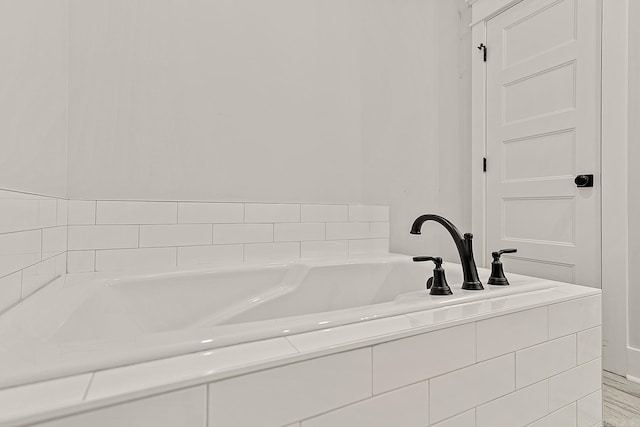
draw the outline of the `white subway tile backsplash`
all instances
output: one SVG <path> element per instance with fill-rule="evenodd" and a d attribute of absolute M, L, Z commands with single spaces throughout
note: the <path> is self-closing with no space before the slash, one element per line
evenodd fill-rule
<path fill-rule="evenodd" d="M 373 390 L 375 394 L 420 381 L 473 364 L 476 360 L 475 324 L 468 324 L 384 343 L 373 347 Z"/>
<path fill-rule="evenodd" d="M 274 225 L 274 239 L 276 242 L 285 241 L 310 241 L 325 240 L 325 224 L 321 223 L 282 223 Z"/>
<path fill-rule="evenodd" d="M 330 240 L 366 239 L 370 237 L 369 223 L 363 222 L 354 222 L 350 223 L 326 223 L 326 239 Z"/>
<path fill-rule="evenodd" d="M 389 221 L 389 208 L 386 206 L 353 205 L 352 205 L 349 205 L 349 221 L 352 221 L 385 222 Z"/>
<path fill-rule="evenodd" d="M 268 242 L 273 242 L 273 224 L 213 224 L 213 244 L 255 243 Z"/>
<path fill-rule="evenodd" d="M 515 379 L 514 372 L 515 362 L 513 353 L 486 361 L 434 378 L 430 380 L 430 401 L 431 423 L 437 422 L 507 394 L 515 390 Z M 428 357 L 425 362 L 429 361 Z"/>
<path fill-rule="evenodd" d="M 68 204 L 68 225 L 88 225 L 95 224 L 96 218 L 96 201 L 88 201 L 70 200 Z"/>
<path fill-rule="evenodd" d="M 208 245 L 212 243 L 212 225 L 208 224 L 177 224 L 175 225 L 140 225 L 140 238 L 139 247 L 156 247 Z"/>
<path fill-rule="evenodd" d="M 66 226 L 68 223 L 68 206 L 69 202 L 68 200 L 58 199 L 57 202 L 57 221 L 56 225 L 61 226 Z"/>
<path fill-rule="evenodd" d="M 475 408 L 471 410 L 463 413 L 450 418 L 446 420 L 436 424 L 431 424 L 431 427 L 476 427 L 476 413 Z"/>
<path fill-rule="evenodd" d="M 577 427 L 592 427 L 597 423 L 601 423 L 603 419 L 603 407 L 602 390 L 600 389 L 595 392 L 577 401 Z"/>
<path fill-rule="evenodd" d="M 301 242 L 301 258 L 307 258 L 332 257 L 347 257 L 349 253 L 349 244 L 347 240 L 337 240 L 333 241 L 315 241 Z"/>
<path fill-rule="evenodd" d="M 243 261 L 244 247 L 240 244 L 234 245 L 197 246 L 177 247 L 177 254 L 178 258 L 177 262 L 178 266 L 183 265 L 196 265 L 200 264 L 221 265 L 228 265 L 241 264 Z"/>
<path fill-rule="evenodd" d="M 422 382 L 393 391 L 363 401 L 302 422 L 301 427 L 333 427 L 340 426 L 363 427 L 388 427 L 392 426 L 413 427 L 426 427 L 429 421 L 428 412 L 428 399 L 429 387 L 428 382 Z"/>
<path fill-rule="evenodd" d="M 524 426 L 541 418 L 548 414 L 548 385 L 547 381 L 543 381 L 512 393 L 481 406 L 476 409 L 477 427 L 514 426 Z"/>
<path fill-rule="evenodd" d="M 131 271 L 146 270 L 154 268 L 162 268 L 176 266 L 177 248 L 173 247 L 167 247 L 165 248 L 118 249 L 114 250 L 100 250 L 96 251 L 96 271 Z"/>
<path fill-rule="evenodd" d="M 106 249 L 125 249 L 138 247 L 138 237 L 139 227 L 136 225 L 101 225 L 91 226 L 81 225 L 79 226 L 69 226 L 68 231 L 68 250 L 75 250 Z"/>
<path fill-rule="evenodd" d="M 19 271 L 8 276 L 0 278 L 0 312 L 16 303 L 21 299 L 21 290 L 22 272 Z"/>
<path fill-rule="evenodd" d="M 300 222 L 301 214 L 301 210 L 300 205 L 296 204 L 249 204 L 245 204 L 245 223 L 266 223 L 289 222 Z"/>
<path fill-rule="evenodd" d="M 574 403 L 554 412 L 526 427 L 572 427 L 576 426 L 576 403 Z"/>
<path fill-rule="evenodd" d="M 38 201 L 39 210 L 38 215 L 38 225 L 43 228 L 48 227 L 54 227 L 57 223 L 57 199 L 49 198 L 40 198 Z"/>
<path fill-rule="evenodd" d="M 549 306 L 549 338 L 555 338 L 598 326 L 601 324 L 601 295 L 591 296 L 592 297 L 581 298 Z"/>
<path fill-rule="evenodd" d="M 520 312 L 504 316 L 497 317 L 478 322 L 477 326 L 478 350 L 478 360 L 484 360 L 543 342 L 547 340 L 548 330 L 548 326 L 547 307 L 537 308 L 537 309 Z"/>
<path fill-rule="evenodd" d="M 22 273 L 22 288 L 21 297 L 24 298 L 36 291 L 53 280 L 56 276 L 56 258 L 51 258 L 32 266 L 24 269 Z"/>
<path fill-rule="evenodd" d="M 125 201 L 97 201 L 97 207 L 96 224 L 177 224 L 177 202 L 147 202 Z"/>
<path fill-rule="evenodd" d="M 568 370 L 576 366 L 576 339 L 575 334 L 541 344 L 516 352 L 516 387 L 520 388 Z"/>
<path fill-rule="evenodd" d="M 389 238 L 390 235 L 389 222 L 370 222 L 370 234 L 372 238 Z"/>
<path fill-rule="evenodd" d="M 143 399 L 130 401 L 125 403 L 90 411 L 77 415 L 39 424 L 35 427 L 88 427 L 138 426 L 171 427 L 181 426 L 196 427 L 206 427 L 207 410 L 206 393 L 206 386 L 199 386 Z"/>
<path fill-rule="evenodd" d="M 42 245 L 43 259 L 45 259 L 59 254 L 67 250 L 67 226 L 60 226 L 58 227 L 47 228 L 42 230 Z"/>
<path fill-rule="evenodd" d="M 78 273 L 91 272 L 95 271 L 95 251 L 91 250 L 85 251 L 69 251 L 67 255 L 67 269 L 68 273 Z"/>
<path fill-rule="evenodd" d="M 206 224 L 225 223 L 242 223 L 244 218 L 244 204 L 240 203 L 206 203 L 184 202 L 178 202 L 178 223 L 202 223 Z"/>
<path fill-rule="evenodd" d="M 244 258 L 245 262 L 264 262 L 290 260 L 300 258 L 300 242 L 287 242 L 283 243 L 263 243 L 245 244 L 244 253 Z"/>
<path fill-rule="evenodd" d="M 40 228 L 38 216 L 39 212 L 37 197 L 28 198 L 21 194 L 7 191 L 0 190 L 0 233 L 29 230 Z"/>
<path fill-rule="evenodd" d="M 389 239 L 365 239 L 361 240 L 349 240 L 349 255 L 352 256 L 370 254 L 384 254 L 389 252 Z"/>
<path fill-rule="evenodd" d="M 304 222 L 348 222 L 348 205 L 322 205 L 306 204 L 301 206 L 301 221 Z"/>
<path fill-rule="evenodd" d="M 41 261 L 41 253 L 42 249 L 41 242 L 42 230 L 31 230 L 0 235 L 0 277 L 17 271 Z"/>
<path fill-rule="evenodd" d="M 371 396 L 371 349 L 361 349 L 305 361 L 216 382 L 209 385 L 209 427 L 224 426 L 244 427 L 284 425 L 320 414 L 325 412 L 366 398 Z"/>
<path fill-rule="evenodd" d="M 579 365 L 600 357 L 602 356 L 602 327 L 598 326 L 598 327 L 579 332 L 577 335 L 577 362 Z"/>
<path fill-rule="evenodd" d="M 553 411 L 584 397 L 600 389 L 602 381 L 601 358 L 597 359 L 564 372 L 549 379 L 549 400 L 550 410 Z"/>

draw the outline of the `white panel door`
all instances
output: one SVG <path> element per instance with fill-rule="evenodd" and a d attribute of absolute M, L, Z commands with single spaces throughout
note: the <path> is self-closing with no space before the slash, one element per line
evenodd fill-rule
<path fill-rule="evenodd" d="M 515 247 L 519 253 L 504 256 L 505 270 L 540 277 L 600 287 L 600 34 L 600 1 L 596 0 L 525 0 L 487 22 L 488 63 L 487 70 L 487 254 L 502 248 Z M 594 174 L 593 188 L 578 188 L 573 180 L 578 174 Z"/>

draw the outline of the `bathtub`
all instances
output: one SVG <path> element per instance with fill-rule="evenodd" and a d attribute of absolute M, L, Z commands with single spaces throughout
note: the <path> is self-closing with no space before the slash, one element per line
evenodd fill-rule
<path fill-rule="evenodd" d="M 98 277 L 69 275 L 56 286 L 49 286 L 0 318 L 0 365 L 12 368 L 0 370 L 0 387 L 26 383 L 227 346 L 372 320 L 407 313 L 464 304 L 474 301 L 553 288 L 558 283 L 510 275 L 512 287 L 487 286 L 485 291 L 465 291 L 460 289 L 462 273 L 459 264 L 445 263 L 449 282 L 455 294 L 449 296 L 431 296 L 424 287 L 433 267 L 431 263 L 414 263 L 408 256 L 392 255 L 383 257 L 334 261 L 311 261 L 190 271 L 173 271 L 145 275 Z M 481 269 L 481 275 L 486 284 L 487 271 Z"/>
<path fill-rule="evenodd" d="M 430 263 L 414 263 L 409 256 L 389 255 L 357 259 L 299 261 L 279 264 L 168 271 L 134 275 L 75 274 L 61 277 L 0 317 L 0 426 L 22 426 L 45 422 L 40 427 L 99 425 L 105 420 L 140 425 L 168 426 L 220 426 L 349 425 L 355 415 L 364 426 L 374 423 L 378 416 L 391 417 L 388 425 L 403 425 L 406 416 L 425 426 L 485 410 L 483 404 L 495 406 L 503 395 L 507 406 L 528 405 L 530 393 L 543 393 L 548 401 L 535 416 L 553 424 L 559 408 L 580 417 L 580 407 L 597 408 L 600 386 L 600 290 L 507 273 L 511 287 L 487 286 L 484 291 L 462 291 L 462 269 L 455 263 L 444 264 L 453 296 L 431 296 L 424 287 L 433 267 Z M 528 387 L 529 370 L 518 372 L 539 359 L 541 366 L 530 371 L 540 376 Z M 479 268 L 479 276 L 485 284 L 490 271 Z M 586 376 L 592 380 L 566 385 Z"/>

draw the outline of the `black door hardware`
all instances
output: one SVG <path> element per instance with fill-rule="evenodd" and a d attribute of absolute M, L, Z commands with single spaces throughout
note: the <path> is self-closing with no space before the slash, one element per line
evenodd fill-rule
<path fill-rule="evenodd" d="M 588 187 L 593 187 L 594 183 L 594 175 L 592 174 L 586 174 L 584 175 L 578 175 L 575 179 L 574 181 L 577 187 L 581 188 Z"/>

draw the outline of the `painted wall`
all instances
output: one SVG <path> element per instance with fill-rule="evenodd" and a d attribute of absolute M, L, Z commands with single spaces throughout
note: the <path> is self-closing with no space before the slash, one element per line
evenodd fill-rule
<path fill-rule="evenodd" d="M 628 179 L 629 233 L 629 288 L 628 293 L 629 335 L 629 344 L 640 352 L 640 284 L 637 279 L 640 275 L 640 229 L 640 175 L 636 172 L 640 159 L 640 101 L 640 28 L 636 25 L 640 17 L 640 3 L 636 1 L 629 1 L 629 101 L 628 168 L 629 172 Z M 639 369 L 634 375 L 640 374 Z"/>
<path fill-rule="evenodd" d="M 360 54 L 361 0 L 190 0 L 182 1 L 120 0 L 98 1 L 70 0 L 70 73 L 69 197 L 89 199 L 124 199 L 352 202 L 361 199 Z"/>
<path fill-rule="evenodd" d="M 66 196 L 67 156 L 66 145 L 67 133 L 67 0 L 21 0 L 21 1 L 0 1 L 0 146 L 2 150 L 0 157 L 0 188 L 57 196 Z"/>
<path fill-rule="evenodd" d="M 440 255 L 453 261 L 459 258 L 449 235 L 438 225 L 425 225 L 422 237 L 410 236 L 408 231 L 413 220 L 422 213 L 439 213 L 450 219 L 463 231 L 470 230 L 471 177 L 470 170 L 471 147 L 470 142 L 470 10 L 463 1 L 403 1 L 376 0 L 367 2 L 363 30 L 363 136 L 364 146 L 363 189 L 364 199 L 370 203 L 390 204 L 391 208 L 391 249 L 395 252 Z"/>

